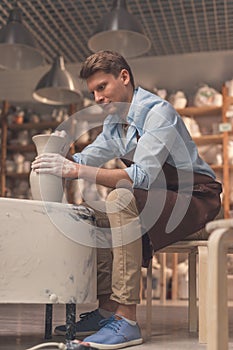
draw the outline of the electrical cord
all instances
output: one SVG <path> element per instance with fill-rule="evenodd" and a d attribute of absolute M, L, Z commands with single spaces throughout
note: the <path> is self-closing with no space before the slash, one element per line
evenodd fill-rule
<path fill-rule="evenodd" d="M 66 344 L 62 343 L 54 342 L 50 342 L 39 344 L 30 348 L 26 349 L 27 350 L 36 350 L 45 348 L 50 347 L 56 348 L 60 350 L 97 350 L 99 349 L 88 346 L 85 346 L 79 343 L 71 341 L 67 341 Z"/>
<path fill-rule="evenodd" d="M 59 349 L 60 350 L 67 350 L 67 346 L 63 343 L 53 342 L 47 342 L 49 343 L 45 343 L 37 345 L 27 349 L 25 350 L 34 350 L 41 349 L 49 347 L 54 347 Z"/>

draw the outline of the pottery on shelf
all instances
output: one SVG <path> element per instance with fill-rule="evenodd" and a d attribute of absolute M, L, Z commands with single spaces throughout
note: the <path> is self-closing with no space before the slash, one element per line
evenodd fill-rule
<path fill-rule="evenodd" d="M 31 190 L 33 200 L 38 200 L 54 202 L 62 202 L 63 194 L 64 194 L 63 187 L 63 181 L 61 177 L 53 175 L 47 174 L 39 174 L 32 170 L 29 179 Z M 52 134 L 41 134 L 31 137 L 36 147 L 37 154 L 39 155 L 42 153 L 58 153 L 64 156 L 66 156 L 70 146 L 68 138 Z"/>

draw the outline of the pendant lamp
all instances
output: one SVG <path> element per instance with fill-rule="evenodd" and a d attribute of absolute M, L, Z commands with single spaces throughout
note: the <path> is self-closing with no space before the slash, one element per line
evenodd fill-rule
<path fill-rule="evenodd" d="M 143 30 L 140 24 L 136 18 L 128 12 L 126 2 L 125 0 L 114 0 L 113 3 L 112 9 L 110 12 L 103 16 L 101 20 L 97 26 L 92 37 L 88 40 L 88 46 L 91 51 L 96 52 L 100 50 L 110 50 L 117 51 L 125 57 L 135 57 L 141 55 L 145 53 L 149 50 L 151 46 L 151 42 L 143 32 Z"/>
<path fill-rule="evenodd" d="M 37 85 L 33 94 L 33 98 L 38 101 L 46 104 L 55 105 L 65 105 L 74 103 L 78 103 L 82 99 L 82 95 L 78 87 L 78 83 L 65 68 L 64 61 L 63 57 L 58 55 L 55 60 L 51 68 L 40 80 Z"/>
<path fill-rule="evenodd" d="M 42 54 L 39 49 L 36 41 L 32 35 L 24 25 L 22 19 L 21 10 L 18 8 L 14 8 L 10 13 L 9 18 L 7 24 L 0 29 L 0 65 L 7 69 L 18 70 L 25 70 L 35 68 L 43 63 L 43 58 Z"/>

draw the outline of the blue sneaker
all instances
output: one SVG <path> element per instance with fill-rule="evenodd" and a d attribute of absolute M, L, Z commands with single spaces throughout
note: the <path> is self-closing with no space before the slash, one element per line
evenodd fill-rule
<path fill-rule="evenodd" d="M 82 342 L 88 343 L 91 347 L 99 349 L 119 349 L 124 348 L 130 346 L 141 344 L 143 341 L 140 330 L 138 325 L 132 325 L 119 315 L 114 315 L 107 319 L 100 322 L 101 329 L 95 334 L 87 337 Z"/>
<path fill-rule="evenodd" d="M 79 315 L 80 319 L 79 321 L 75 323 L 75 332 L 77 337 L 85 337 L 89 335 L 93 334 L 100 330 L 101 326 L 100 325 L 100 321 L 105 321 L 106 319 L 100 314 L 98 309 L 95 310 L 90 312 L 83 313 Z M 64 325 L 60 325 L 55 328 L 54 333 L 58 335 L 66 335 L 66 326 Z"/>

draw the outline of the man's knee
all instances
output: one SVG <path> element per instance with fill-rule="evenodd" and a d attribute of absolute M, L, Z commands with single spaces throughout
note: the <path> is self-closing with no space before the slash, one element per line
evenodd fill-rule
<path fill-rule="evenodd" d="M 109 217 L 109 214 L 115 214 L 124 212 L 131 215 L 132 217 L 138 216 L 138 212 L 134 195 L 130 190 L 123 188 L 118 188 L 111 191 L 106 199 L 106 207 L 108 215 Z"/>
<path fill-rule="evenodd" d="M 106 199 L 106 204 L 113 205 L 118 206 L 116 207 L 122 208 L 127 207 L 131 201 L 134 201 L 135 199 L 133 193 L 129 189 L 123 188 L 119 188 L 115 189 L 109 193 Z"/>

